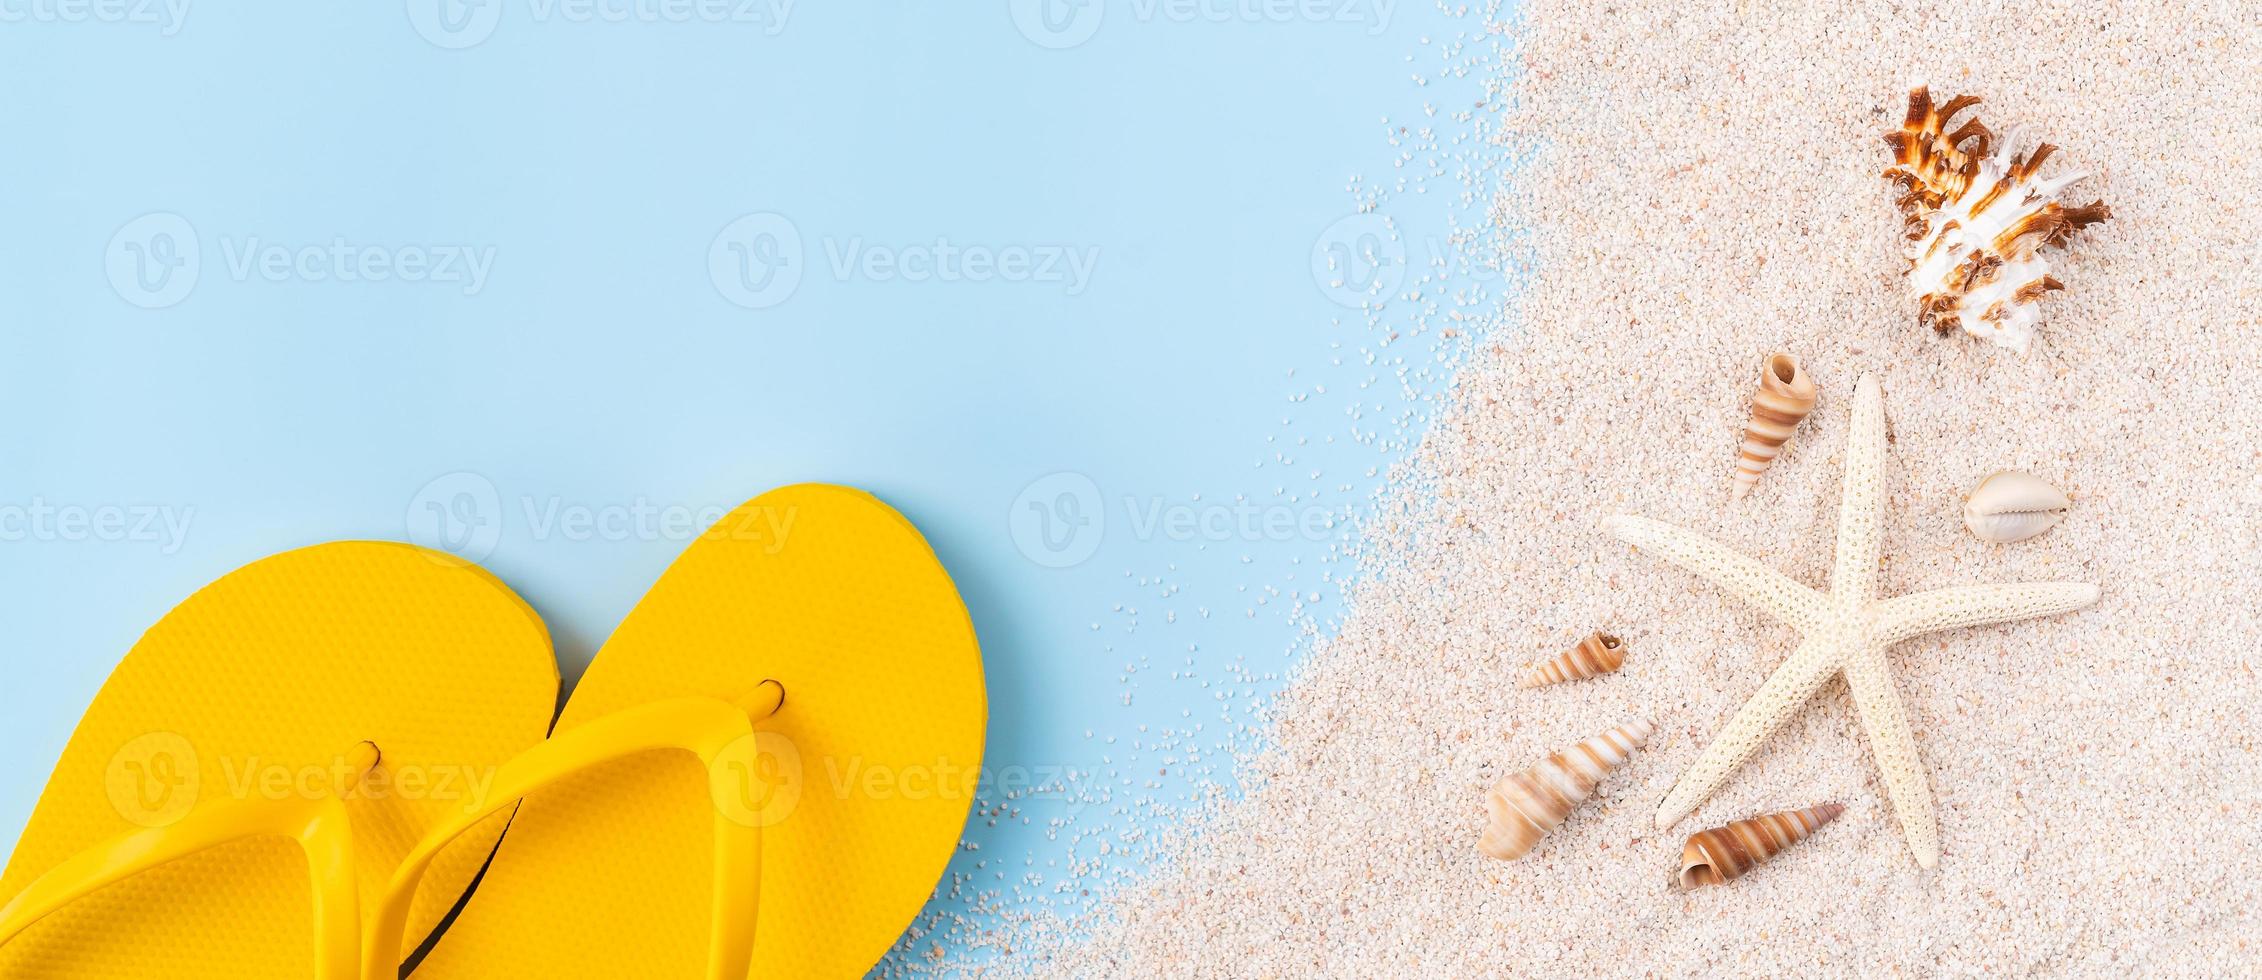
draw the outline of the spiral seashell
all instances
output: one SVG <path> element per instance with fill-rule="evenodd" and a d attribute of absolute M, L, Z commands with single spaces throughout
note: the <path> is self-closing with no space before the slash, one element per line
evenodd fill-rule
<path fill-rule="evenodd" d="M 1527 689 L 1593 677 L 1618 670 L 1624 661 L 1624 646 L 1618 637 L 1597 631 L 1591 634 L 1574 647 L 1552 659 L 1532 668 L 1520 678 L 1517 687 Z"/>
<path fill-rule="evenodd" d="M 1500 860 L 1512 860 L 1529 853 L 1542 836 L 1559 825 L 1578 804 L 1589 798 L 1600 779 L 1624 765 L 1633 750 L 1642 745 L 1654 731 L 1654 726 L 1645 720 L 1624 725 L 1554 753 L 1532 769 L 1506 776 L 1493 786 L 1485 800 L 1490 819 L 1478 842 L 1480 852 Z"/>
<path fill-rule="evenodd" d="M 1684 844 L 1683 863 L 1676 880 L 1683 890 L 1721 884 L 1739 877 L 1839 816 L 1845 808 L 1839 803 L 1828 803 L 1802 810 L 1773 813 L 1698 832 Z"/>
<path fill-rule="evenodd" d="M 2079 172 L 2044 181 L 2035 175 L 2055 147 L 2041 142 L 2030 155 L 2016 152 L 2016 135 L 2000 139 L 1974 117 L 1950 132 L 1950 119 L 1981 100 L 1967 94 L 1936 106 L 1924 85 L 1913 86 L 1903 127 L 1884 136 L 1895 157 L 1883 176 L 1900 187 L 1911 289 L 1919 298 L 1919 320 L 1943 335 L 1957 329 L 1999 345 L 2024 352 L 2040 318 L 2038 301 L 2045 292 L 2063 288 L 2038 252 L 2045 246 L 2062 246 L 2081 228 L 2111 217 L 2103 201 L 2069 208 L 2053 198 L 2084 175 Z"/>
<path fill-rule="evenodd" d="M 1966 498 L 1962 512 L 1967 527 L 1980 539 L 2000 543 L 2016 542 L 2038 535 L 2061 523 L 2071 504 L 2065 494 L 2039 478 L 2023 472 L 2004 470 L 1987 476 Z"/>
<path fill-rule="evenodd" d="M 1790 439 L 1796 426 L 1814 409 L 1817 399 L 1817 388 L 1793 356 L 1777 353 L 1766 359 L 1752 404 L 1752 418 L 1744 434 L 1734 479 L 1734 496 L 1740 500 L 1751 491 L 1760 475 L 1768 468 Z"/>

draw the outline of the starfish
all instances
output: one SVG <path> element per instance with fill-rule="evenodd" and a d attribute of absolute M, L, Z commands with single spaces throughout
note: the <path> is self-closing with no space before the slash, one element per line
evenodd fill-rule
<path fill-rule="evenodd" d="M 1830 678 L 1843 673 L 1908 845 L 1922 868 L 1936 868 L 1940 850 L 1935 804 L 1884 653 L 1897 642 L 1934 631 L 2015 621 L 2078 609 L 2096 601 L 2099 588 L 2087 583 L 2053 582 L 1957 586 L 1886 599 L 1878 598 L 1885 443 L 1883 399 L 1877 379 L 1864 375 L 1856 387 L 1830 592 L 1825 595 L 1702 535 L 1646 518 L 1616 515 L 1605 522 L 1612 535 L 1688 570 L 1799 631 L 1803 639 L 1670 791 L 1657 812 L 1657 827 L 1670 828 L 1704 801 Z"/>

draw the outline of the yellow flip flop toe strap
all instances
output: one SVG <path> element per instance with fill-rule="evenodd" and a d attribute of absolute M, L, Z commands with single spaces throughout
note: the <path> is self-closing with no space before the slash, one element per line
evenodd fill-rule
<path fill-rule="evenodd" d="M 98 890 L 167 863 L 243 839 L 271 836 L 293 839 L 306 856 L 312 887 L 317 980 L 352 980 L 356 976 L 358 916 L 350 822 L 342 803 L 332 797 L 310 799 L 221 801 L 197 806 L 176 823 L 126 834 L 80 852 L 48 870 L 0 908 L 0 945 L 4 945 L 46 916 Z"/>
<path fill-rule="evenodd" d="M 757 813 L 745 803 L 759 756 L 752 721 L 770 716 L 782 702 L 783 688 L 768 681 L 738 704 L 702 697 L 678 698 L 629 708 L 560 733 L 502 765 L 487 799 L 429 833 L 400 865 L 362 942 L 364 980 L 393 980 L 401 954 L 402 935 L 417 883 L 434 857 L 458 836 L 538 790 L 598 766 L 644 752 L 676 749 L 696 756 L 708 769 L 712 803 L 715 807 L 711 914 L 706 976 L 712 980 L 742 980 L 750 972 L 760 887 L 760 824 Z"/>

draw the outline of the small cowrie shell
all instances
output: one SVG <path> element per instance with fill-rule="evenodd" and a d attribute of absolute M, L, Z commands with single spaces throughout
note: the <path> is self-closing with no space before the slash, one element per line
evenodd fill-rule
<path fill-rule="evenodd" d="M 1967 527 L 1980 539 L 2000 543 L 2016 542 L 2041 534 L 2062 521 L 2071 503 L 2065 494 L 2037 477 L 2020 471 L 2005 470 L 1994 473 L 1982 480 L 1964 500 L 1963 515 Z"/>

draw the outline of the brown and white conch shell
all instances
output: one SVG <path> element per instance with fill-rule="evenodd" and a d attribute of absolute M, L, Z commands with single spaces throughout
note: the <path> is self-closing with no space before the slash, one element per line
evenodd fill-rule
<path fill-rule="evenodd" d="M 1683 890 L 1724 883 L 1738 877 L 1809 835 L 1841 814 L 1845 808 L 1839 803 L 1828 803 L 1800 810 L 1772 813 L 1701 831 L 1691 836 L 1684 845 L 1683 863 L 1676 880 Z"/>
<path fill-rule="evenodd" d="M 1478 841 L 1479 851 L 1495 859 L 1512 860 L 1529 853 L 1542 836 L 1560 824 L 1576 806 L 1588 798 L 1600 780 L 1625 764 L 1634 749 L 1642 745 L 1654 731 L 1654 726 L 1645 720 L 1624 725 L 1554 753 L 1532 769 L 1507 775 L 1492 787 L 1485 799 L 1489 820 Z"/>
<path fill-rule="evenodd" d="M 1597 631 L 1591 634 L 1567 651 L 1530 669 L 1519 680 L 1518 687 L 1527 689 L 1593 677 L 1618 670 L 1624 661 L 1624 645 L 1618 637 Z"/>
<path fill-rule="evenodd" d="M 1963 509 L 1964 521 L 1972 533 L 1984 540 L 2000 543 L 2016 542 L 2041 534 L 2063 521 L 2071 503 L 2064 493 L 2039 478 L 2023 472 L 2005 470 L 1989 475 L 1967 496 Z"/>
<path fill-rule="evenodd" d="M 1782 451 L 1796 427 L 1814 409 L 1817 399 L 1816 386 L 1793 356 L 1779 353 L 1766 358 L 1752 403 L 1751 420 L 1745 431 L 1734 476 L 1734 496 L 1740 499 L 1750 492 L 1759 477 Z"/>
<path fill-rule="evenodd" d="M 1956 329 L 2023 353 L 2040 318 L 2037 301 L 2044 292 L 2064 288 L 2037 253 L 2044 246 L 2063 245 L 2078 229 L 2111 217 L 2103 201 L 2069 208 L 2053 199 L 2058 192 L 2085 175 L 2079 172 L 2041 181 L 2034 175 L 2055 147 L 2041 142 L 2030 155 L 2013 152 L 2019 141 L 2015 133 L 2000 140 L 1975 118 L 1949 132 L 1950 118 L 1981 100 L 1964 94 L 1936 106 L 1924 85 L 1910 91 L 1908 111 L 1902 128 L 1884 136 L 1896 159 L 1883 175 L 1901 188 L 1911 285 L 1919 300 L 1919 320 L 1943 335 Z"/>

